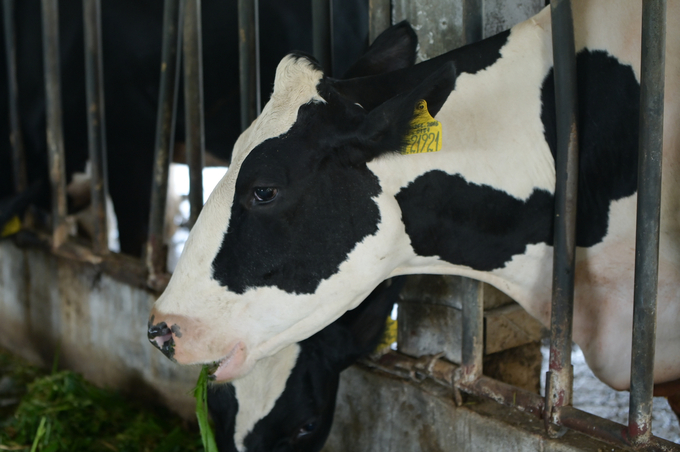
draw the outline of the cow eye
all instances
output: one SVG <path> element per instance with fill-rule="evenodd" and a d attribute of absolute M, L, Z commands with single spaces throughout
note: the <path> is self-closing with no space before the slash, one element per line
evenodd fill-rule
<path fill-rule="evenodd" d="M 316 430 L 317 426 L 317 422 L 309 422 L 304 425 L 300 427 L 296 435 L 296 439 L 299 439 L 308 435 L 312 433 Z"/>
<path fill-rule="evenodd" d="M 253 190 L 253 195 L 255 199 L 258 204 L 264 204 L 268 203 L 272 201 L 277 197 L 278 193 L 278 189 L 270 187 L 255 187 Z"/>

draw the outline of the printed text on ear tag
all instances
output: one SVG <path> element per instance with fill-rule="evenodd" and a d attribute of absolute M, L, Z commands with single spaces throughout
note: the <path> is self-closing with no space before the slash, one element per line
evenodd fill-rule
<path fill-rule="evenodd" d="M 412 131 L 406 138 L 406 145 L 401 149 L 401 154 L 416 154 L 440 151 L 442 146 L 442 128 L 441 123 L 433 118 L 430 114 L 427 108 L 427 104 L 425 100 L 420 100 L 416 105 L 414 112 L 414 116 L 411 122 Z"/>

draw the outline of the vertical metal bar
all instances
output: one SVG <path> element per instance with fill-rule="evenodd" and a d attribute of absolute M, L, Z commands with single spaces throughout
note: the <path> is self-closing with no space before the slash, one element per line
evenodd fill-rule
<path fill-rule="evenodd" d="M 483 290 L 480 282 L 469 278 L 462 278 L 461 285 L 461 292 L 463 295 L 462 306 L 463 304 L 462 320 L 463 328 L 462 336 L 461 383 L 468 384 L 473 382 L 482 375 L 483 349 Z"/>
<path fill-rule="evenodd" d="M 20 125 L 18 105 L 18 89 L 16 55 L 16 37 L 14 23 L 14 0 L 3 0 L 3 22 L 4 26 L 7 66 L 9 99 L 10 129 L 10 140 L 12 148 L 14 186 L 17 193 L 23 192 L 28 186 L 27 180 L 26 163 L 23 139 Z"/>
<path fill-rule="evenodd" d="M 259 114 L 261 106 L 260 81 L 259 36 L 259 16 L 258 12 L 259 4 L 258 0 L 238 0 L 239 40 L 240 97 L 241 101 L 241 120 L 242 130 L 246 129 Z"/>
<path fill-rule="evenodd" d="M 189 222 L 192 227 L 195 223 L 203 205 L 203 187 L 202 172 L 204 164 L 204 131 L 203 98 L 202 48 L 201 31 L 201 0 L 186 0 L 184 24 L 184 48 L 183 52 L 184 64 L 184 92 L 185 106 L 187 163 L 189 167 L 190 184 L 189 199 L 191 208 Z"/>
<path fill-rule="evenodd" d="M 83 11 L 85 46 L 85 69 L 87 104 L 88 142 L 91 171 L 91 200 L 94 213 L 93 226 L 94 235 L 93 240 L 93 251 L 98 254 L 108 254 L 108 245 L 106 201 L 108 191 L 106 149 L 102 51 L 101 28 L 101 7 L 100 0 L 83 0 Z"/>
<path fill-rule="evenodd" d="M 392 24 L 392 16 L 391 18 L 392 9 L 391 0 L 369 0 L 368 14 L 369 16 L 369 43 L 371 43 L 385 30 Z"/>
<path fill-rule="evenodd" d="M 332 76 L 333 72 L 332 50 L 333 46 L 332 38 L 333 34 L 332 27 L 332 0 L 312 0 L 312 9 L 313 53 L 315 57 L 321 65 L 325 73 Z"/>
<path fill-rule="evenodd" d="M 577 200 L 578 165 L 577 101 L 575 45 L 571 4 L 569 0 L 552 0 L 551 5 L 553 51 L 555 82 L 557 133 L 554 243 L 553 282 L 551 320 L 551 339 L 549 369 L 546 381 L 546 427 L 550 435 L 556 436 L 558 432 L 556 428 L 559 407 L 571 404 L 572 395 L 573 369 L 571 361 L 573 313 L 574 267 Z"/>
<path fill-rule="evenodd" d="M 169 170 L 174 142 L 176 111 L 176 104 L 179 81 L 179 73 L 180 45 L 184 0 L 165 0 L 164 7 L 162 56 L 159 103 L 156 128 L 155 152 L 151 199 L 151 208 L 149 226 L 149 235 L 146 252 L 146 264 L 149 272 L 148 283 L 150 287 L 157 287 L 159 283 L 158 276 L 164 273 L 166 253 L 163 244 L 163 235 Z"/>
<path fill-rule="evenodd" d="M 465 43 L 470 44 L 479 41 L 483 38 L 483 21 L 482 0 L 464 0 L 463 3 L 464 25 Z"/>
<path fill-rule="evenodd" d="M 646 444 L 651 437 L 653 382 L 653 372 L 655 349 L 656 315 L 658 275 L 660 210 L 663 134 L 666 9 L 666 0 L 644 0 L 642 10 L 642 37 L 640 119 L 636 248 L 631 376 L 631 388 L 629 422 L 629 435 L 634 444 Z"/>
<path fill-rule="evenodd" d="M 66 216 L 67 212 L 65 175 L 65 157 L 63 135 L 60 76 L 59 48 L 58 0 L 42 0 L 43 54 L 46 98 L 47 134 L 47 142 L 52 201 L 52 223 L 53 247 L 57 248 L 66 240 L 67 232 Z"/>

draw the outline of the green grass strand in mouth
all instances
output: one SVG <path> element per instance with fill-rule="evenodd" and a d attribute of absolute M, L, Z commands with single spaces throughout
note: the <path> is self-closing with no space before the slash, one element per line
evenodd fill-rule
<path fill-rule="evenodd" d="M 203 366 L 199 375 L 196 387 L 194 391 L 194 396 L 196 399 L 196 414 L 198 421 L 202 441 L 205 452 L 218 452 L 212 429 L 209 422 L 207 403 L 207 389 L 209 377 L 209 366 Z"/>

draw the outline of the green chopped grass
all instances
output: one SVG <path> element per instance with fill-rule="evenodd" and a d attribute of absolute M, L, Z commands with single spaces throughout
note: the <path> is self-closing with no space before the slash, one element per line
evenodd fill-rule
<path fill-rule="evenodd" d="M 208 376 L 209 372 L 208 367 L 204 366 L 200 372 L 196 387 L 194 391 L 194 396 L 196 399 L 196 413 L 201 434 L 202 442 L 205 452 L 218 452 L 212 429 L 209 422 L 207 403 L 207 394 Z"/>
<path fill-rule="evenodd" d="M 168 452 L 203 451 L 198 432 L 188 430 L 181 419 L 167 410 L 128 400 L 116 392 L 95 387 L 78 374 L 70 371 L 63 371 L 46 374 L 0 350 L 0 406 L 5 406 L 0 413 L 0 451 L 11 450 L 26 452 L 47 452 L 70 451 Z"/>

